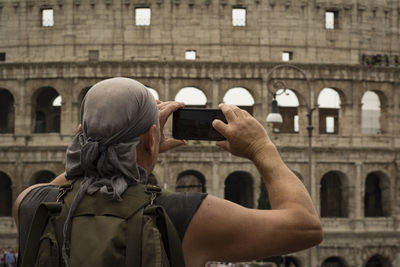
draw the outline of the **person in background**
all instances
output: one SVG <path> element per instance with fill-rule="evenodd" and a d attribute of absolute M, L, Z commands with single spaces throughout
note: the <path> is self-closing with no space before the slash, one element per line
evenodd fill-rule
<path fill-rule="evenodd" d="M 14 254 L 13 249 L 10 247 L 8 247 L 8 251 L 5 254 L 5 261 L 6 267 L 15 267 L 16 262 L 16 258 Z"/>

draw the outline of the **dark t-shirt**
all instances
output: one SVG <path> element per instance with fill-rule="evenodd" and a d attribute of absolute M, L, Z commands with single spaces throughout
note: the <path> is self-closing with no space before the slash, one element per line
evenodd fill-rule
<path fill-rule="evenodd" d="M 155 200 L 155 204 L 164 207 L 171 220 L 174 225 L 181 240 L 182 241 L 188 226 L 192 218 L 207 194 L 193 193 L 169 193 L 171 194 L 161 195 Z M 26 242 L 30 226 L 37 208 L 39 207 L 40 203 L 56 201 L 58 193 L 58 186 L 54 185 L 47 185 L 32 189 L 24 198 L 21 203 L 18 211 L 19 221 L 18 231 L 19 233 L 19 255 L 23 255 Z"/>

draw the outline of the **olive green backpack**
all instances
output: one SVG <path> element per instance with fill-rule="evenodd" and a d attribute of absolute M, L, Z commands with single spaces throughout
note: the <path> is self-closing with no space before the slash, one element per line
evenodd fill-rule
<path fill-rule="evenodd" d="M 82 200 L 74 213 L 69 233 L 70 250 L 68 251 L 70 267 L 92 266 L 99 267 L 123 266 L 138 267 L 165 267 L 169 266 L 176 267 L 184 267 L 184 262 L 180 239 L 165 210 L 160 206 L 152 204 L 156 197 L 162 193 L 160 188 L 156 186 L 139 184 L 128 188 L 122 195 L 123 201 L 112 201 L 100 193 L 96 193 L 92 196 L 86 195 Z M 79 187 L 78 182 L 74 187 L 74 181 L 60 186 L 60 192 L 57 202 L 42 203 L 37 210 L 29 232 L 28 238 L 22 259 L 22 267 L 44 266 L 49 267 L 64 267 L 61 251 L 63 240 L 63 226 L 73 199 Z"/>

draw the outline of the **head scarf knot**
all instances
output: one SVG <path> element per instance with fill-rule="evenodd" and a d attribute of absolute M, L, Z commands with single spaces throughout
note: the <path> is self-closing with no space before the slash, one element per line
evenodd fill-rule
<path fill-rule="evenodd" d="M 82 198 L 86 194 L 93 194 L 99 191 L 112 200 L 122 200 L 121 196 L 130 184 L 146 183 L 147 179 L 146 171 L 136 163 L 136 147 L 139 142 L 140 135 L 146 132 L 150 127 L 158 122 L 158 109 L 154 98 L 144 85 L 134 80 L 126 78 L 112 78 L 97 83 L 87 93 L 82 103 L 80 116 L 82 127 L 82 132 L 76 135 L 67 150 L 66 173 L 67 179 L 83 177 L 80 188 L 71 205 L 63 230 L 64 240 L 62 252 L 65 265 L 69 267 L 69 239 L 67 235 L 71 222 L 72 216 Z"/>

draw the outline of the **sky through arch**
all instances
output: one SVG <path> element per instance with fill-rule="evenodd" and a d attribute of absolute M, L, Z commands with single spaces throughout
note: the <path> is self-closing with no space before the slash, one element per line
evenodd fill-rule
<path fill-rule="evenodd" d="M 186 104 L 184 105 L 193 105 L 200 106 L 204 105 L 205 106 L 207 102 L 207 98 L 203 91 L 197 88 L 193 87 L 184 87 L 177 93 L 175 97 L 175 101 L 182 102 Z"/>

